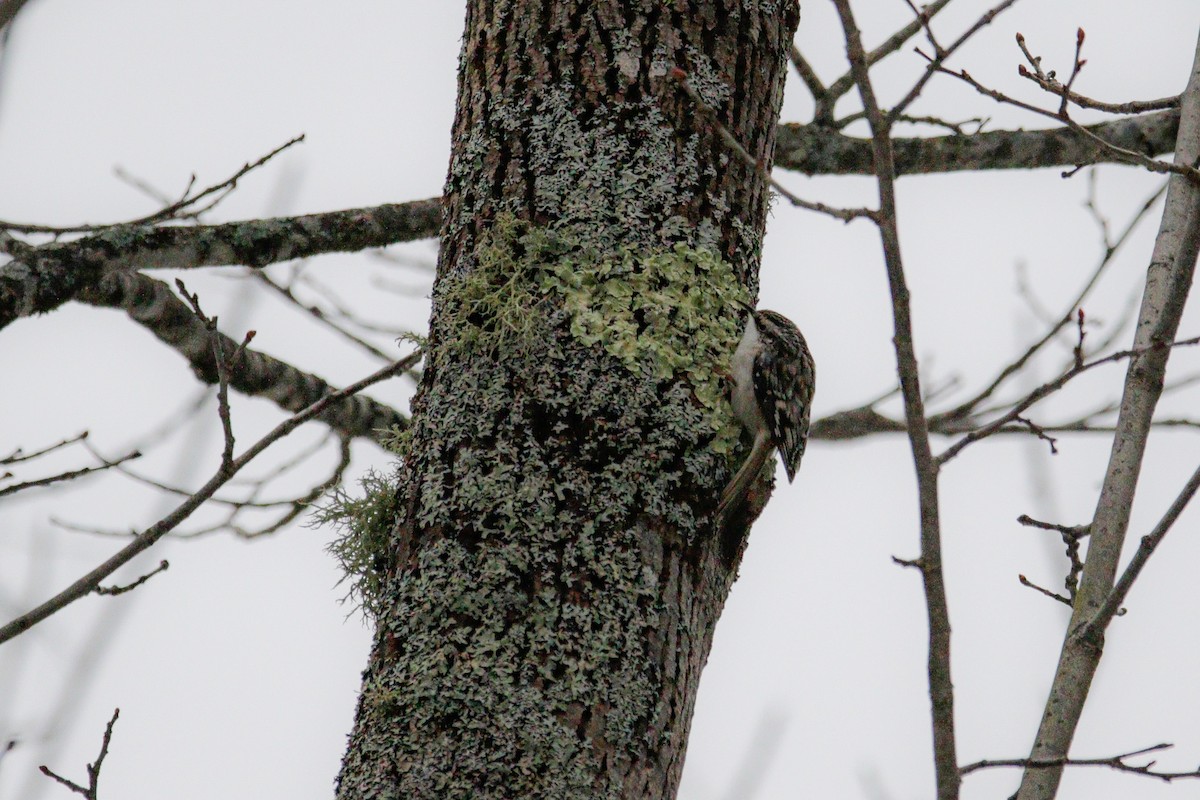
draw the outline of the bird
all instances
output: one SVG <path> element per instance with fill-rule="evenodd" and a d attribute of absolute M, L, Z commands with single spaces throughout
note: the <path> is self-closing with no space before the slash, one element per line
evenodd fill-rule
<path fill-rule="evenodd" d="M 744 463 L 723 491 L 716 517 L 723 522 L 744 498 L 751 483 L 758 475 L 775 448 L 782 459 L 789 483 L 793 481 L 805 449 L 810 423 L 810 411 L 815 385 L 815 364 L 804 337 L 796 325 L 785 316 L 774 311 L 761 310 L 740 302 L 747 314 L 745 330 L 732 358 L 731 367 L 732 390 L 731 401 L 735 416 L 753 439 L 751 450 Z"/>

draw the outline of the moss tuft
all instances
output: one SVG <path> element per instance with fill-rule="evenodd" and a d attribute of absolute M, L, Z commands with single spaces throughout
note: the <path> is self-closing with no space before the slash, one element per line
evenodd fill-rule
<path fill-rule="evenodd" d="M 338 562 L 344 574 L 343 581 L 348 581 L 348 591 L 344 600 L 351 602 L 373 619 L 378 620 L 385 609 L 384 601 L 389 559 L 391 534 L 401 508 L 397 500 L 397 482 L 394 477 L 372 470 L 359 481 L 362 496 L 353 496 L 338 487 L 324 505 L 316 507 L 310 521 L 313 526 L 332 525 L 339 533 L 326 548 Z"/>

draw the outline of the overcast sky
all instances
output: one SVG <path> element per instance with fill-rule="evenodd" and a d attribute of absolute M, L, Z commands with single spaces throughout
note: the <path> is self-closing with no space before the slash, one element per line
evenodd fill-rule
<path fill-rule="evenodd" d="M 307 140 L 255 174 L 209 216 L 210 222 L 330 210 L 437 196 L 447 168 L 462 2 L 218 0 L 208 2 L 31 0 L 16 21 L 0 73 L 0 218 L 48 224 L 122 221 L 154 211 L 156 202 L 113 174 L 117 167 L 171 196 L 182 192 L 191 175 L 212 184 L 299 133 Z M 129 596 L 86 599 L 0 650 L 0 739 L 20 743 L 0 764 L 0 800 L 66 796 L 34 769 L 40 763 L 81 781 L 114 707 L 122 709 L 103 776 L 105 798 L 327 798 L 338 767 L 369 645 L 369 629 L 340 599 L 337 567 L 324 550 L 332 531 L 296 526 L 251 543 L 223 534 L 157 545 L 140 571 L 168 557 L 172 568 Z M 914 480 L 905 439 L 812 444 L 794 486 L 782 482 L 755 531 L 716 637 L 699 695 L 681 798 L 926 798 L 932 793 L 923 605 L 918 577 L 890 560 L 918 554 Z M 1058 654 L 1066 610 L 1018 584 L 1017 574 L 1057 590 L 1066 568 L 1059 544 L 1014 522 L 1022 512 L 1074 525 L 1090 519 L 1109 446 L 1104 435 L 1063 436 L 1053 457 L 1044 443 L 1008 438 L 970 447 L 941 480 L 961 761 L 1026 756 Z M 903 178 L 899 212 L 926 386 L 977 388 L 1041 332 L 1036 305 L 1060 314 L 1100 256 L 1098 228 L 1082 205 L 1089 178 L 1048 171 Z M 175 420 L 199 389 L 184 361 L 118 312 L 71 304 L 45 317 L 19 321 L 0 333 L 0 452 L 42 446 L 87 428 L 103 453 L 118 454 L 149 428 Z M 1162 767 L 1191 770 L 1200 760 L 1200 648 L 1197 513 L 1190 511 L 1155 558 L 1114 627 L 1073 753 L 1097 757 L 1175 741 Z M 778 201 L 769 225 L 760 303 L 798 321 L 818 359 L 817 415 L 857 406 L 895 384 L 887 287 L 873 229 L 800 212 Z M 1016 75 L 1018 30 L 1051 68 L 1069 71 L 1077 26 L 1087 29 L 1087 65 L 1076 89 L 1113 102 L 1178 94 L 1190 69 L 1200 18 L 1195 0 L 1023 0 L 952 62 L 992 86 L 1050 105 Z M 118 540 L 56 528 L 51 518 L 117 531 L 146 526 L 170 507 L 169 499 L 115 476 L 0 506 L 0 615 L 6 620 L 51 595 L 115 551 Z M 232 337 L 256 329 L 255 346 L 343 386 L 376 368 L 370 358 L 266 295 L 246 293 L 225 268 L 183 275 Z M 313 273 L 372 318 L 424 329 L 428 273 L 358 255 L 321 257 Z M 1200 459 L 1196 434 L 1161 432 L 1152 437 L 1129 538 L 1148 531 Z M 204 480 L 220 448 L 212 409 L 185 426 L 138 468 L 192 487 Z M 1110 331 L 1139 288 L 1157 223 L 1152 214 L 1087 307 L 1095 341 Z M 984 116 L 988 128 L 1044 127 L 1047 121 L 995 104 L 949 78 L 939 78 L 915 112 L 957 120 Z M 807 0 L 797 42 L 827 82 L 841 74 L 845 55 L 830 3 Z M 1068 773 L 1063 798 L 1185 797 L 1196 789 L 1086 769 Z M 1158 179 L 1131 168 L 1110 166 L 1098 170 L 1098 203 L 1117 228 L 1155 187 Z M 1116 398 L 1124 368 L 1113 368 L 1071 389 L 1033 416 L 1046 423 Z M 868 178 L 812 178 L 780 172 L 778 178 L 808 199 L 848 206 L 873 202 Z M 855 2 L 868 47 L 909 21 L 901 0 Z M 899 97 L 923 67 L 908 49 L 875 71 L 885 105 Z M 266 401 L 236 403 L 239 442 L 250 443 L 280 417 Z M 966 778 L 965 798 L 1008 796 L 1018 774 L 1000 771 Z M 980 0 L 956 0 L 936 24 L 948 40 L 988 7 Z M 811 105 L 792 75 L 783 120 L 806 121 Z M 388 463 L 377 447 L 355 448 L 354 474 Z M 393 249 L 412 263 L 432 265 L 435 246 L 429 242 Z M 372 394 L 402 407 L 412 387 L 395 380 Z M 372 281 L 383 273 L 416 289 L 410 298 L 381 290 Z M 1197 408 L 1194 390 L 1166 401 L 1173 415 Z M 1181 352 L 1171 360 L 1177 378 L 1197 370 L 1197 358 Z M 1042 367 L 1042 379 L 1070 352 L 1061 347 Z M 1181 334 L 1200 334 L 1200 318 L 1189 312 Z M 1016 291 L 1023 269 L 1035 304 Z"/>

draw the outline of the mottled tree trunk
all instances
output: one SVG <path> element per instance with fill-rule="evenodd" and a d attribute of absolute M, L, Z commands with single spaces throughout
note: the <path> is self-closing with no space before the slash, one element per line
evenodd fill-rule
<path fill-rule="evenodd" d="M 789 44 L 799 15 L 795 0 L 470 0 L 467 17 L 428 361 L 402 472 L 396 524 L 382 560 L 387 592 L 339 785 L 341 798 L 670 798 L 678 786 L 697 688 L 714 627 L 735 574 L 744 530 L 721 537 L 711 526 L 717 495 L 737 461 L 728 446 L 738 433 L 718 388 L 741 323 L 730 298 L 754 294 L 768 198 L 765 174 L 731 153 L 672 75 L 675 67 L 751 154 L 770 165 Z"/>

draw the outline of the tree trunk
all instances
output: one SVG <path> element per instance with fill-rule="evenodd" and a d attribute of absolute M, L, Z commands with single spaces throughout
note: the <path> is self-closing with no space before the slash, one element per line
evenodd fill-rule
<path fill-rule="evenodd" d="M 743 454 L 722 378 L 743 323 L 734 301 L 753 298 L 769 194 L 765 173 L 731 151 L 707 120 L 714 114 L 751 155 L 769 168 L 790 43 L 799 14 L 794 0 L 514 0 L 469 1 L 428 356 L 397 496 L 398 515 L 378 559 L 381 591 L 378 628 L 338 786 L 340 798 L 670 798 L 676 793 L 700 674 L 744 544 L 745 521 L 721 535 L 711 520 L 721 488 Z M 703 104 L 682 90 L 677 66 Z"/>

